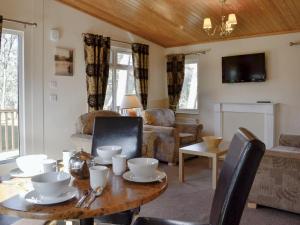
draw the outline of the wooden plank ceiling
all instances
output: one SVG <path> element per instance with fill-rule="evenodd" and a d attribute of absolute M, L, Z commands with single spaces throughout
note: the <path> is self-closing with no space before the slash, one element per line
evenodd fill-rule
<path fill-rule="evenodd" d="M 126 30 L 165 47 L 169 47 L 220 40 L 256 36 L 294 32 L 300 31 L 300 0 L 227 0 L 224 9 L 224 13 L 236 13 L 238 24 L 232 34 L 228 38 L 223 38 L 217 35 L 213 37 L 208 37 L 202 28 L 203 18 L 210 17 L 213 24 L 220 23 L 221 11 L 221 5 L 219 0 L 57 0 L 59 1 Z"/>

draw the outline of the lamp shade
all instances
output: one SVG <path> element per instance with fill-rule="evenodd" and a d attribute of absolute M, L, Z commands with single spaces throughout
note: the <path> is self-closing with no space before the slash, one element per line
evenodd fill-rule
<path fill-rule="evenodd" d="M 228 17 L 228 23 L 233 24 L 231 25 L 236 25 L 237 23 L 236 15 L 233 13 L 231 14 L 229 14 Z"/>
<path fill-rule="evenodd" d="M 205 18 L 203 22 L 203 29 L 211 29 L 212 27 L 212 26 L 210 18 Z"/>
<path fill-rule="evenodd" d="M 142 106 L 137 96 L 135 95 L 125 95 L 122 100 L 120 107 L 122 109 L 127 109 L 138 108 L 142 108 Z"/>

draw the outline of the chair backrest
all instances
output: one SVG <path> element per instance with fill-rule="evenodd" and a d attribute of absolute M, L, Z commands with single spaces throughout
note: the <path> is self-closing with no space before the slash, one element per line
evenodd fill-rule
<path fill-rule="evenodd" d="M 170 127 L 174 126 L 175 122 L 175 115 L 173 111 L 169 109 L 165 108 L 155 108 L 151 109 L 148 109 L 144 111 L 143 112 L 143 116 L 145 124 L 150 125 L 159 126 L 163 126 Z"/>
<path fill-rule="evenodd" d="M 252 134 L 244 128 L 239 128 L 238 132 L 234 136 L 231 142 L 228 153 L 223 163 L 223 165 L 216 188 L 210 215 L 210 225 L 238 225 L 240 221 L 244 208 L 247 199 L 258 168 L 265 151 L 265 145 Z"/>
<path fill-rule="evenodd" d="M 138 157 L 140 157 L 142 153 L 142 138 L 143 122 L 141 117 L 96 117 L 94 125 L 92 145 L 92 155 L 96 156 L 97 154 L 96 148 L 100 146 L 111 145 L 118 145 L 122 147 L 122 154 L 126 155 L 128 159 Z"/>

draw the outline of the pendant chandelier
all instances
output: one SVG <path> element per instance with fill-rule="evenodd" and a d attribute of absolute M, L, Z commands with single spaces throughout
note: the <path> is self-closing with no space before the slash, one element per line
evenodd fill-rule
<path fill-rule="evenodd" d="M 203 24 L 203 28 L 205 32 L 206 32 L 208 36 L 213 36 L 217 33 L 215 32 L 219 33 L 219 36 L 229 36 L 233 31 L 234 30 L 237 23 L 236 15 L 233 13 L 230 14 L 229 13 L 227 21 L 225 15 L 223 15 L 223 10 L 226 0 L 219 0 L 221 4 L 221 24 L 217 25 L 215 25 L 213 29 L 212 24 L 212 23 L 210 18 L 208 17 L 204 19 Z"/>

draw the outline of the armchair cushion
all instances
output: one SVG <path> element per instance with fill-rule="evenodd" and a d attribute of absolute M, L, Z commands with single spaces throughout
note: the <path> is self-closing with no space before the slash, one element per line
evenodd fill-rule
<path fill-rule="evenodd" d="M 161 108 L 162 109 L 148 109 L 143 112 L 144 123 L 148 125 L 161 126 L 170 127 L 174 126 L 175 122 L 175 115 L 173 111 L 169 109 L 165 109 Z"/>
<path fill-rule="evenodd" d="M 98 111 L 95 111 L 91 112 L 81 115 L 78 122 L 77 129 L 79 133 L 88 134 L 90 134 L 91 135 L 93 131 L 93 128 L 95 117 L 107 117 L 116 116 L 120 116 L 120 114 L 116 112 L 112 111 L 102 110 Z"/>
<path fill-rule="evenodd" d="M 195 143 L 195 142 L 199 142 L 201 139 L 201 134 L 203 127 L 203 125 L 202 124 L 194 123 L 195 124 L 191 123 L 176 122 L 175 125 L 176 128 L 180 134 L 180 143 L 181 145 Z"/>
<path fill-rule="evenodd" d="M 283 134 L 281 135 L 280 136 L 279 141 L 279 145 L 283 146 L 287 146 L 300 148 L 300 135 L 291 135 Z"/>
<path fill-rule="evenodd" d="M 179 133 L 180 143 L 181 146 L 191 143 L 196 141 L 197 139 L 196 135 L 192 133 Z"/>

